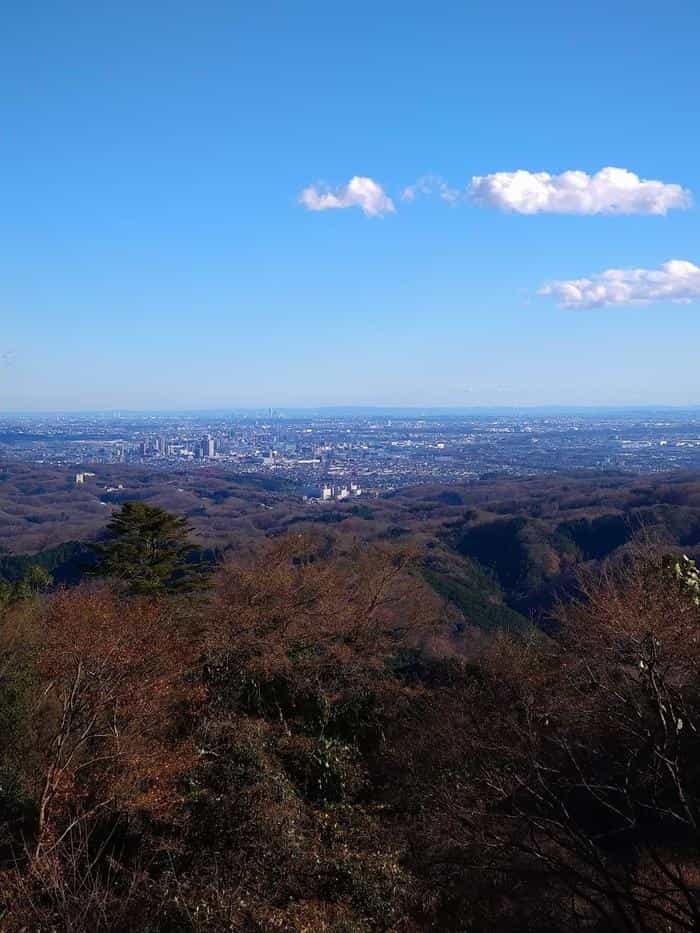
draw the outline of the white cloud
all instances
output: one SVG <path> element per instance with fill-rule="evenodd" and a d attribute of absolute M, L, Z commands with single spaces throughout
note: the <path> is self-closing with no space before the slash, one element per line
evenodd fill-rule
<path fill-rule="evenodd" d="M 334 189 L 323 186 L 312 185 L 304 189 L 299 196 L 299 203 L 312 211 L 320 211 L 358 207 L 368 216 L 380 216 L 396 211 L 393 202 L 386 194 L 381 186 L 370 177 L 354 176 L 347 184 Z"/>
<path fill-rule="evenodd" d="M 535 173 L 523 170 L 496 173 L 473 177 L 468 190 L 472 199 L 477 204 L 525 214 L 534 214 L 544 212 L 575 214 L 666 214 L 668 210 L 688 208 L 691 204 L 691 193 L 679 185 L 641 179 L 634 173 L 624 168 L 606 167 L 592 175 L 574 169 L 555 176 L 545 172 Z"/>
<path fill-rule="evenodd" d="M 412 202 L 418 195 L 428 196 L 436 194 L 443 200 L 451 204 L 455 203 L 464 197 L 463 193 L 458 190 L 451 187 L 444 179 L 439 176 L 431 175 L 425 175 L 418 179 L 415 183 L 404 188 L 401 195 L 401 200 Z"/>
<path fill-rule="evenodd" d="M 588 278 L 552 282 L 544 285 L 537 294 L 556 298 L 561 308 L 585 309 L 615 306 L 638 306 L 654 301 L 665 301 L 684 303 L 700 299 L 700 267 L 686 260 L 670 260 L 657 269 L 610 269 Z"/>

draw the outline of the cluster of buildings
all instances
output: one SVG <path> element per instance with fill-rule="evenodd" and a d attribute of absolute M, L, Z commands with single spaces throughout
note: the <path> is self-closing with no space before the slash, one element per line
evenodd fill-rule
<path fill-rule="evenodd" d="M 211 434 L 207 434 L 197 441 L 171 440 L 164 436 L 141 441 L 138 448 L 138 457 L 143 460 L 158 458 L 174 458 L 186 460 L 215 460 L 219 452 L 219 443 Z"/>
<path fill-rule="evenodd" d="M 323 502 L 334 501 L 342 501 L 363 495 L 361 486 L 353 482 L 344 485 L 335 485 L 325 484 L 317 489 L 310 489 L 304 497 L 308 501 L 319 501 Z"/>

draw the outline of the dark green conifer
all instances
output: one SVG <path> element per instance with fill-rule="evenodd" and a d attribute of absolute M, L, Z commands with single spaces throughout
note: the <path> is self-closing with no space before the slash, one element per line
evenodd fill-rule
<path fill-rule="evenodd" d="M 120 511 L 113 515 L 107 526 L 108 539 L 96 547 L 98 559 L 94 573 L 124 581 L 130 593 L 151 594 L 166 591 L 189 591 L 203 584 L 203 566 L 191 561 L 190 556 L 195 548 L 189 540 L 190 527 L 185 519 L 140 501 L 125 502 Z"/>

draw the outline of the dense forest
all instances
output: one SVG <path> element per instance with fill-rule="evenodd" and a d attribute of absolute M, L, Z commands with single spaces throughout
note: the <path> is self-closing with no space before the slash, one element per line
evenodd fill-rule
<path fill-rule="evenodd" d="M 32 566 L 39 566 L 58 583 L 75 584 L 92 560 L 90 545 L 100 540 L 110 515 L 127 501 L 139 501 L 187 518 L 196 552 L 190 558 L 217 564 L 250 556 L 267 543 L 291 533 L 308 533 L 327 538 L 329 548 L 348 550 L 359 544 L 369 546 L 391 543 L 416 548 L 425 580 L 470 624 L 485 629 L 526 630 L 533 624 L 546 628 L 552 625 L 551 610 L 557 601 L 576 592 L 579 573 L 620 557 L 642 537 L 680 550 L 700 560 L 700 475 L 684 473 L 639 477 L 622 473 L 579 473 L 524 479 L 490 478 L 464 485 L 415 487 L 344 502 L 309 504 L 277 479 L 233 474 L 215 467 L 187 474 L 150 471 L 125 465 L 95 467 L 96 478 L 76 486 L 72 470 L 14 463 L 0 469 L 0 584 L 16 584 Z"/>
<path fill-rule="evenodd" d="M 123 496 L 85 535 L 77 535 L 68 510 L 74 494 L 87 512 L 90 493 L 63 484 L 64 536 L 32 551 L 6 546 L 0 568 L 0 929 L 10 931 L 390 931 L 671 931 L 700 929 L 700 772 L 700 577 L 693 559 L 700 541 L 700 481 L 687 477 L 571 477 L 554 480 L 491 481 L 468 487 L 425 487 L 325 510 L 294 506 L 284 490 L 250 487 L 244 516 L 231 516 L 231 537 L 223 540 L 221 512 L 210 536 L 196 505 L 177 513 L 145 480 L 138 496 Z M 234 479 L 199 478 L 210 511 L 234 498 Z M 2 507 L 10 515 L 20 484 L 37 481 L 28 472 L 6 479 Z M 47 473 L 39 495 L 50 512 L 54 474 Z"/>

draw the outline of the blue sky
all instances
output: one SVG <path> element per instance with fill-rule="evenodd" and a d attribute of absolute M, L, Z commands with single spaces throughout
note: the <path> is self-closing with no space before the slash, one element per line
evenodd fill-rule
<path fill-rule="evenodd" d="M 700 196 L 700 6 L 693 0 L 619 2 L 409 2 L 147 2 L 99 3 L 25 0 L 4 5 L 0 47 L 0 409 L 178 408 L 329 405 L 700 404 L 699 226 Z M 395 210 L 371 217 L 359 206 L 313 211 L 298 202 L 305 189 L 345 204 L 351 178 L 370 179 Z M 540 205 L 523 214 L 516 185 L 499 201 L 497 173 L 549 173 Z M 619 211 L 619 193 L 594 177 L 605 166 L 621 167 L 660 188 L 631 188 L 625 214 Z M 403 189 L 429 174 L 446 180 L 454 204 L 434 193 L 403 201 Z M 584 172 L 585 209 L 558 176 L 572 169 Z M 486 197 L 475 197 L 474 177 L 486 178 Z M 597 277 L 611 269 L 642 271 L 606 279 Z M 693 265 L 664 268 L 669 259 Z"/>

